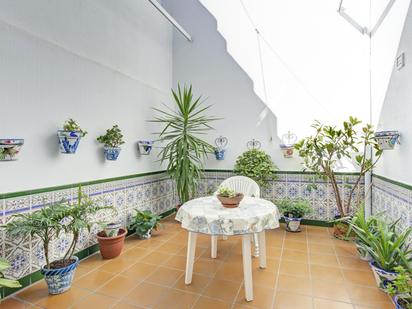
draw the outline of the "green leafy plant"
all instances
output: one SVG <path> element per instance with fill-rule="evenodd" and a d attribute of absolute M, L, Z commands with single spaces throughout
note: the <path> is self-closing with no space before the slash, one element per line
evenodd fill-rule
<path fill-rule="evenodd" d="M 401 266 L 410 272 L 411 270 L 410 266 L 412 262 L 412 250 L 408 242 L 409 235 L 412 233 L 412 227 L 410 227 L 401 232 L 397 232 L 396 225 L 399 220 L 398 220 L 391 224 L 388 224 L 381 220 L 377 219 L 373 223 L 373 228 L 369 229 L 368 227 L 351 224 L 351 227 L 356 235 L 358 244 L 370 255 L 376 266 L 386 271 L 393 272 L 397 266 Z"/>
<path fill-rule="evenodd" d="M 16 280 L 5 278 L 4 271 L 8 269 L 10 267 L 10 263 L 5 259 L 4 258 L 0 258 L 0 287 L 14 288 L 18 288 L 21 287 L 21 284 Z"/>
<path fill-rule="evenodd" d="M 132 221 L 129 226 L 130 229 L 135 230 L 136 234 L 141 235 L 145 235 L 153 229 L 156 230 L 160 227 L 160 223 L 161 217 L 158 215 L 156 215 L 149 211 L 140 211 L 136 210 L 136 213 Z"/>
<path fill-rule="evenodd" d="M 397 274 L 396 278 L 391 282 L 388 283 L 385 290 L 391 297 L 397 296 L 397 300 L 400 305 L 405 309 L 412 309 L 412 278 L 411 274 L 406 271 L 402 266 L 398 266 L 394 269 Z"/>
<path fill-rule="evenodd" d="M 218 188 L 218 194 L 223 197 L 225 197 L 232 198 L 237 196 L 237 193 L 233 190 L 227 187 L 222 186 Z"/>
<path fill-rule="evenodd" d="M 342 128 L 322 124 L 317 120 L 312 126 L 315 130 L 315 134 L 298 142 L 295 146 L 303 160 L 304 169 L 312 170 L 320 176 L 327 178 L 331 183 L 336 200 L 337 206 L 341 217 L 345 217 L 350 213 L 352 197 L 356 188 L 360 189 L 359 183 L 363 176 L 375 166 L 381 156 L 382 152 L 375 138 L 371 124 L 367 124 L 358 132 L 357 127 L 362 122 L 353 117 L 349 117 L 349 121 L 344 121 Z M 354 183 L 349 190 L 349 197 L 346 201 L 339 188 L 336 178 L 336 171 L 338 167 L 338 162 L 342 159 L 346 159 L 351 160 L 353 153 L 356 153 L 355 162 L 359 170 L 359 174 Z M 368 157 L 368 149 L 373 149 L 374 155 L 372 159 Z M 359 197 L 356 207 L 360 204 Z"/>
<path fill-rule="evenodd" d="M 79 188 L 77 204 L 71 205 L 64 201 L 58 203 L 54 203 L 39 210 L 34 212 L 14 215 L 13 220 L 4 226 L 8 234 L 12 237 L 25 237 L 30 236 L 35 237 L 39 237 L 43 245 L 43 250 L 47 268 L 57 268 L 69 265 L 78 240 L 81 229 L 86 229 L 90 230 L 92 223 L 90 216 L 98 211 L 109 207 L 96 207 L 88 197 L 84 196 Z M 68 248 L 63 258 L 57 261 L 50 261 L 50 254 L 49 247 L 52 240 L 59 237 L 62 232 L 73 235 L 72 243 Z"/>
<path fill-rule="evenodd" d="M 123 136 L 120 129 L 119 129 L 118 125 L 114 125 L 111 129 L 107 129 L 105 135 L 99 136 L 97 139 L 98 142 L 104 144 L 104 146 L 109 147 L 116 148 L 120 147 L 120 145 L 124 144 Z"/>
<path fill-rule="evenodd" d="M 254 180 L 258 183 L 260 187 L 264 188 L 268 187 L 270 181 L 277 179 L 276 172 L 277 168 L 268 154 L 262 150 L 256 149 L 250 149 L 245 152 L 238 157 L 235 164 L 234 169 L 234 173 L 248 177 Z"/>
<path fill-rule="evenodd" d="M 210 123 L 219 119 L 205 115 L 205 113 L 212 105 L 204 106 L 201 97 L 194 99 L 191 85 L 188 89 L 185 85 L 182 91 L 179 84 L 177 92 L 172 89 L 172 93 L 177 109 L 176 111 L 165 105 L 165 111 L 155 107 L 154 110 L 161 114 L 150 121 L 163 125 L 161 132 L 157 133 L 161 141 L 167 142 L 159 155 L 162 163 L 167 161 L 167 173 L 176 183 L 177 191 L 181 204 L 187 201 L 196 193 L 198 182 L 203 172 L 203 165 L 208 153 L 213 153 L 214 147 L 199 137 L 212 129 Z"/>
<path fill-rule="evenodd" d="M 81 129 L 81 128 L 76 121 L 71 118 L 65 122 L 63 126 L 63 130 L 66 131 L 74 131 L 79 132 L 83 135 L 81 136 L 85 136 L 88 132 Z"/>
<path fill-rule="evenodd" d="M 312 213 L 312 208 L 311 208 L 309 203 L 307 200 L 299 199 L 295 200 L 289 199 L 283 199 L 283 200 L 276 202 L 276 205 L 280 207 L 279 208 L 280 212 L 286 217 L 297 218 L 303 218 L 303 217 Z"/>

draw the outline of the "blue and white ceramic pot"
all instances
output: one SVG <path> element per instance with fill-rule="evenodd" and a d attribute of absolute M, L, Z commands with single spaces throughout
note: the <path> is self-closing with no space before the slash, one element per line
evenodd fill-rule
<path fill-rule="evenodd" d="M 384 270 L 378 267 L 374 261 L 370 261 L 369 264 L 374 274 L 376 282 L 378 287 L 382 287 L 384 281 L 388 281 L 391 282 L 396 279 L 397 275 L 397 273 Z"/>
<path fill-rule="evenodd" d="M 284 216 L 284 218 L 286 225 L 286 230 L 290 232 L 301 232 L 300 225 L 302 218 L 296 218 Z"/>
<path fill-rule="evenodd" d="M 371 257 L 368 251 L 366 250 L 361 246 L 357 244 L 355 244 L 357 249 L 357 251 L 361 260 L 368 261 L 368 262 L 371 261 Z"/>
<path fill-rule="evenodd" d="M 78 257 L 74 256 L 70 258 L 76 261 L 65 267 L 57 269 L 49 269 L 44 266 L 41 268 L 41 272 L 44 276 L 47 283 L 48 287 L 49 294 L 60 294 L 70 289 L 73 279 L 75 271 L 79 263 Z"/>
<path fill-rule="evenodd" d="M 107 160 L 116 161 L 120 153 L 121 149 L 120 147 L 109 147 L 105 146 L 104 149 L 104 154 Z"/>
<path fill-rule="evenodd" d="M 0 161 L 13 161 L 17 160 L 17 157 L 24 143 L 24 139 L 0 139 Z"/>
<path fill-rule="evenodd" d="M 68 154 L 72 154 L 76 153 L 80 140 L 83 136 L 84 136 L 82 132 L 76 131 L 70 131 L 58 130 L 58 134 L 60 151 L 62 153 Z"/>
<path fill-rule="evenodd" d="M 294 153 L 294 147 L 293 145 L 285 144 L 280 144 L 280 147 L 283 154 L 284 158 L 292 158 Z"/>
<path fill-rule="evenodd" d="M 394 149 L 396 143 L 398 142 L 400 135 L 398 131 L 381 131 L 375 133 L 375 138 L 377 141 L 381 150 L 389 150 Z"/>
<path fill-rule="evenodd" d="M 141 239 L 150 239 L 152 235 L 152 229 L 148 230 L 145 234 L 137 234 L 137 236 Z"/>
<path fill-rule="evenodd" d="M 220 149 L 216 148 L 214 152 L 215 154 L 216 160 L 224 160 L 225 156 L 225 151 L 227 150 L 223 149 Z"/>
<path fill-rule="evenodd" d="M 136 142 L 138 143 L 139 153 L 142 155 L 149 155 L 153 147 L 154 141 L 144 141 L 143 140 Z"/>
<path fill-rule="evenodd" d="M 395 302 L 395 308 L 398 309 L 406 309 L 406 307 L 403 307 L 400 302 L 401 302 L 402 297 L 398 296 L 395 296 L 393 299 L 394 304 Z"/>

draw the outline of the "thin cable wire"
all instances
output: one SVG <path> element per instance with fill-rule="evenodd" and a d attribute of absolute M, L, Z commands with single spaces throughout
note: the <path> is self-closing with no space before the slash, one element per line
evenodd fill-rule
<path fill-rule="evenodd" d="M 258 47 L 261 66 L 261 71 L 263 83 L 263 86 L 265 94 L 265 100 L 267 104 L 267 100 L 266 85 L 264 75 L 264 68 L 262 59 L 263 59 L 260 41 L 261 39 L 269 48 L 269 49 L 275 56 L 289 73 L 312 99 L 316 103 L 325 111 L 329 114 L 331 114 L 328 108 L 319 101 L 306 86 L 302 80 L 300 79 L 283 59 L 275 49 L 269 42 L 261 33 L 258 29 L 249 12 L 243 1 L 244 0 L 239 0 L 245 14 L 254 30 L 257 34 L 258 38 Z"/>
<path fill-rule="evenodd" d="M 259 59 L 261 70 L 261 75 L 263 87 L 264 95 L 266 104 L 268 102 L 268 98 L 267 93 L 266 84 L 264 70 L 263 60 L 261 46 L 259 31 L 256 29 L 255 28 L 256 33 L 258 49 L 259 53 Z"/>

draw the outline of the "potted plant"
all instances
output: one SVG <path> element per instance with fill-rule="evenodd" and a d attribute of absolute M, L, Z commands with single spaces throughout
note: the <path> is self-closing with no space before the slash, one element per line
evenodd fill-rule
<path fill-rule="evenodd" d="M 153 147 L 154 141 L 146 140 L 140 140 L 136 143 L 138 143 L 138 147 L 140 155 L 149 155 Z"/>
<path fill-rule="evenodd" d="M 159 221 L 160 223 L 161 217 L 150 212 L 149 210 L 143 211 L 136 210 L 136 213 L 131 222 L 128 229 L 135 230 L 136 235 L 141 239 L 147 239 L 151 238 L 152 230 L 157 230 L 160 226 Z"/>
<path fill-rule="evenodd" d="M 394 149 L 396 143 L 400 143 L 399 142 L 400 133 L 397 131 L 380 131 L 375 133 L 375 137 L 379 145 L 380 149 L 385 150 L 389 150 Z"/>
<path fill-rule="evenodd" d="M 44 276 L 47 283 L 50 294 L 60 294 L 70 289 L 74 274 L 80 260 L 74 254 L 81 230 L 86 229 L 90 230 L 92 223 L 89 216 L 104 208 L 95 206 L 92 201 L 81 193 L 80 187 L 76 205 L 72 206 L 63 201 L 43 208 L 34 212 L 14 215 L 14 219 L 5 226 L 7 233 L 12 237 L 24 237 L 28 236 L 41 238 L 43 246 L 43 252 L 46 264 L 41 268 L 41 272 Z M 51 241 L 59 237 L 62 232 L 73 235 L 72 240 L 63 257 L 58 260 L 50 261 L 50 252 L 49 248 Z"/>
<path fill-rule="evenodd" d="M 312 208 L 307 200 L 300 199 L 294 200 L 289 199 L 285 199 L 276 203 L 279 207 L 280 212 L 281 212 L 286 223 L 286 230 L 290 232 L 301 232 L 300 225 L 301 221 L 303 217 L 311 213 L 312 213 Z"/>
<path fill-rule="evenodd" d="M 0 258 L 0 288 L 4 287 L 9 288 L 17 288 L 21 287 L 21 285 L 18 280 L 9 279 L 5 277 L 4 272 L 6 270 L 10 267 L 10 263 L 5 259 L 4 258 Z M 1 295 L 0 297 L 1 299 Z"/>
<path fill-rule="evenodd" d="M 24 139 L 0 139 L 0 161 L 12 161 L 17 160 L 17 156 L 19 153 L 24 143 Z"/>
<path fill-rule="evenodd" d="M 218 188 L 218 192 L 216 196 L 223 206 L 227 208 L 234 208 L 238 207 L 240 203 L 244 196 L 242 193 L 238 193 L 227 187 L 221 186 Z"/>
<path fill-rule="evenodd" d="M 62 129 L 58 131 L 59 145 L 61 153 L 70 154 L 74 154 L 78 147 L 81 138 L 85 136 L 88 133 L 85 131 L 83 131 L 76 121 L 71 118 L 65 122 Z"/>
<path fill-rule="evenodd" d="M 376 219 L 376 226 L 371 230 L 362 228 L 355 225 L 350 225 L 359 240 L 358 244 L 361 246 L 363 250 L 367 251 L 371 257 L 370 265 L 374 273 L 378 286 L 382 286 L 382 281 L 393 281 L 396 277 L 397 274 L 395 269 L 398 265 L 404 267 L 407 271 L 411 271 L 412 255 L 412 250 L 408 244 L 409 236 L 412 232 L 412 227 L 410 227 L 401 232 L 397 232 L 397 228 L 396 225 L 399 220 L 391 224 L 388 224 L 382 220 Z"/>
<path fill-rule="evenodd" d="M 210 123 L 219 119 L 205 115 L 205 113 L 211 106 L 204 106 L 201 96 L 195 99 L 192 92 L 192 86 L 181 89 L 180 84 L 176 93 L 173 89 L 172 92 L 176 107 L 176 111 L 168 107 L 164 110 L 156 108 L 153 109 L 160 114 L 151 121 L 163 125 L 162 130 L 158 134 L 161 141 L 167 143 L 159 154 L 161 163 L 167 162 L 167 173 L 176 183 L 177 193 L 181 204 L 183 204 L 196 194 L 198 183 L 203 173 L 204 161 L 208 153 L 213 153 L 214 147 L 201 138 L 201 134 L 205 134 L 212 129 Z"/>
<path fill-rule="evenodd" d="M 105 259 L 112 259 L 120 255 L 123 249 L 124 245 L 125 238 L 127 234 L 127 228 L 119 227 L 119 223 L 110 223 L 108 224 L 103 224 L 103 230 L 97 233 L 97 238 L 99 245 L 101 255 Z"/>
<path fill-rule="evenodd" d="M 98 142 L 104 144 L 104 154 L 107 160 L 117 160 L 118 157 L 121 150 L 120 145 L 124 144 L 123 137 L 123 136 L 120 129 L 119 129 L 118 125 L 114 125 L 111 129 L 106 130 L 106 131 L 105 135 L 99 136 L 97 139 Z"/>
<path fill-rule="evenodd" d="M 379 146 L 375 138 L 373 128 L 369 123 L 361 129 L 361 133 L 357 130 L 357 126 L 362 122 L 353 117 L 349 117 L 349 121 L 344 121 L 342 127 L 338 128 L 334 126 L 324 125 L 317 121 L 312 126 L 315 130 L 315 134 L 298 142 L 295 146 L 303 160 L 304 170 L 308 169 L 313 171 L 319 176 L 328 179 L 332 187 L 336 202 L 338 213 L 334 219 L 344 218 L 350 215 L 352 200 L 355 190 L 358 189 L 358 197 L 360 188 L 359 184 L 363 176 L 375 166 L 382 155 L 382 151 Z M 345 184 L 349 189 L 349 196 L 346 200 L 339 188 L 336 173 L 338 167 L 338 163 L 343 159 L 352 160 L 354 154 L 355 154 L 353 162 L 358 168 L 359 172 L 353 184 Z M 338 221 L 334 227 L 334 233 L 335 237 L 343 239 L 346 237 L 349 227 L 344 221 Z M 373 149 L 373 157 L 369 159 L 369 149 Z M 360 202 L 358 198 L 355 209 L 359 208 Z"/>
<path fill-rule="evenodd" d="M 224 160 L 225 156 L 226 148 L 228 143 L 228 139 L 225 137 L 221 136 L 215 139 L 215 144 L 216 146 L 214 151 L 216 160 L 220 160 L 218 161 Z"/>
<path fill-rule="evenodd" d="M 392 297 L 397 309 L 412 309 L 412 278 L 411 273 L 409 273 L 401 266 L 397 266 L 395 270 L 397 274 L 395 279 L 387 284 L 385 290 L 388 294 Z"/>
<path fill-rule="evenodd" d="M 269 183 L 277 178 L 276 173 L 277 167 L 273 162 L 270 156 L 262 150 L 254 148 L 246 151 L 237 158 L 234 168 L 234 173 L 248 177 L 256 181 L 261 188 L 267 188 L 269 185 Z"/>

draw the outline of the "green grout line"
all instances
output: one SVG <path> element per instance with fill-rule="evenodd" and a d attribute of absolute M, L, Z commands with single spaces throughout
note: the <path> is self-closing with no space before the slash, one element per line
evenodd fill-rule
<path fill-rule="evenodd" d="M 384 181 L 388 182 L 390 183 L 412 191 L 412 185 L 407 184 L 394 180 L 390 179 L 380 175 L 376 174 L 373 173 L 372 176 Z"/>
<path fill-rule="evenodd" d="M 0 303 L 1 299 L 10 295 L 16 293 L 22 289 L 27 287 L 44 278 L 44 277 L 39 270 L 35 272 L 27 275 L 19 279 L 18 279 L 22 286 L 23 287 L 15 289 L 7 288 L 0 288 Z M 97 243 L 91 246 L 80 251 L 75 254 L 81 261 L 88 257 L 99 251 L 99 247 Z M 169 210 L 160 214 L 161 218 L 165 218 L 176 212 L 176 207 Z M 129 230 L 127 236 L 134 234 L 134 231 Z"/>

